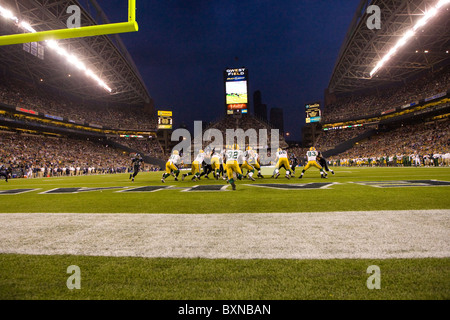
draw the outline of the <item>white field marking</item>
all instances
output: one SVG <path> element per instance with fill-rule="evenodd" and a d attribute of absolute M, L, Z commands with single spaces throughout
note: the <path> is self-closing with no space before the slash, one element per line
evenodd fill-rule
<path fill-rule="evenodd" d="M 0 253 L 9 253 L 39 255 L 63 255 L 110 256 L 190 258 L 261 259 L 363 259 L 450 257 L 450 209 L 438 210 L 380 211 L 277 213 L 199 214 L 99 214 L 77 213 L 0 213 Z"/>

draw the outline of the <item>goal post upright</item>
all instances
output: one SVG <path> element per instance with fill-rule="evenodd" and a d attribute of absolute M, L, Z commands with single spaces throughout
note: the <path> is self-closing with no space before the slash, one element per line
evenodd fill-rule
<path fill-rule="evenodd" d="M 48 40 L 54 40 L 74 38 L 96 36 L 102 35 L 124 33 L 133 32 L 137 32 L 139 28 L 136 19 L 136 0 L 128 0 L 128 22 L 106 24 L 76 28 L 72 28 L 43 31 L 32 33 L 28 33 L 9 35 L 0 36 L 0 45 L 9 45 L 34 42 L 38 42 Z"/>

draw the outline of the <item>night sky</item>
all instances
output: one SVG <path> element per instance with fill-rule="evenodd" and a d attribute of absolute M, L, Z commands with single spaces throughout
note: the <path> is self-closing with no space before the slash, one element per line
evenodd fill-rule
<path fill-rule="evenodd" d="M 155 103 L 157 110 L 173 110 L 175 128 L 184 122 L 191 129 L 195 120 L 212 121 L 224 116 L 224 95 L 223 72 L 228 67 L 247 67 L 249 71 L 250 112 L 253 113 L 253 92 L 261 90 L 263 103 L 267 104 L 268 112 L 274 107 L 284 108 L 285 131 L 291 134 L 290 140 L 301 140 L 301 127 L 304 122 L 304 104 L 323 99 L 324 91 L 328 85 L 338 54 L 360 0 L 277 0 L 215 0 L 137 0 L 137 20 L 140 28 L 138 33 L 122 33 L 121 37 L 138 68 Z M 97 0 L 112 22 L 127 21 L 127 0 Z"/>

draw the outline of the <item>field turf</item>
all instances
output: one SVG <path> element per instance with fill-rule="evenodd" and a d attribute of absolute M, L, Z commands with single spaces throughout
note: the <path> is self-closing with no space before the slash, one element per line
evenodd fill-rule
<path fill-rule="evenodd" d="M 165 184 L 161 183 L 161 173 L 139 173 L 133 183 L 127 174 L 120 174 L 73 177 L 11 180 L 7 183 L 1 179 L 0 191 L 11 189 L 36 189 L 38 190 L 16 195 L 0 195 L 2 202 L 0 212 L 6 213 L 17 212 L 33 212 L 108 213 L 242 213 L 287 212 L 352 211 L 368 210 L 450 209 L 449 187 L 405 187 L 383 188 L 358 184 L 358 182 L 377 181 L 431 180 L 450 181 L 450 168 L 343 168 L 336 168 L 336 175 L 329 174 L 329 179 L 321 179 L 318 170 L 308 170 L 303 179 L 298 179 L 299 171 L 295 178 L 288 180 L 282 175 L 277 179 L 270 179 L 271 170 L 266 170 L 264 179 L 237 181 L 237 189 L 234 193 L 229 185 L 225 192 L 206 191 L 202 192 L 184 192 L 182 188 L 186 189 L 198 185 L 228 185 L 224 180 L 208 179 L 203 178 L 199 181 L 193 182 L 189 178 L 175 182 L 172 177 L 167 178 Z M 251 186 L 268 183 L 286 184 L 339 183 L 323 189 L 290 190 Z M 89 192 L 80 192 L 76 194 L 40 194 L 56 188 L 75 188 L 73 187 L 98 188 L 119 188 Z M 125 189 L 156 185 L 162 187 L 173 186 L 169 189 L 153 192 L 117 192 Z"/>
<path fill-rule="evenodd" d="M 407 259 L 336 259 L 314 260 L 279 259 L 217 259 L 114 257 L 58 255 L 32 255 L 5 253 L 0 255 L 0 300 L 81 299 L 219 300 L 226 299 L 238 300 L 369 299 L 439 299 L 448 300 L 450 296 L 450 257 Z M 193 186 L 214 185 L 228 186 L 224 180 L 203 179 L 196 182 L 188 180 L 175 182 L 172 177 L 167 178 L 165 184 L 161 183 L 161 173 L 139 173 L 134 182 L 130 182 L 128 174 L 54 178 L 0 180 L 0 191 L 19 189 L 34 189 L 25 193 L 14 195 L 0 194 L 0 213 L 170 213 L 185 214 L 280 213 L 353 211 L 450 209 L 450 186 L 405 186 L 383 187 L 367 184 L 373 182 L 396 183 L 400 181 L 450 181 L 450 168 L 354 168 L 340 167 L 327 179 L 320 179 L 318 170 L 308 170 L 303 179 L 285 179 L 282 174 L 278 179 L 270 179 L 271 169 L 265 169 L 266 179 L 238 181 L 236 192 L 229 186 L 223 191 L 189 191 Z M 69 265 L 79 265 L 82 271 L 82 289 L 70 291 L 65 284 L 68 276 L 66 270 Z M 379 265 L 382 271 L 381 290 L 369 290 L 365 284 L 369 274 L 365 271 L 369 265 Z M 330 183 L 321 189 L 286 190 L 253 185 L 260 184 L 311 185 L 317 183 Z M 83 191 L 71 194 L 41 194 L 57 188 L 115 188 L 93 191 Z M 145 186 L 171 186 L 166 190 L 151 192 L 117 192 Z"/>

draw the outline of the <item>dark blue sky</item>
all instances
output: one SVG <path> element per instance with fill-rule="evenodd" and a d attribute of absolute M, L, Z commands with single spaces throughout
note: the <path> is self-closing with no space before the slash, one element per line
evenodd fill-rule
<path fill-rule="evenodd" d="M 304 122 L 304 103 L 322 100 L 341 46 L 360 0 L 284 0 L 280 1 L 266 0 L 216 0 L 137 0 L 137 19 L 140 28 L 139 32 L 126 34 L 121 36 L 136 64 L 158 109 L 173 110 L 175 128 L 183 121 L 191 128 L 195 120 L 211 121 L 224 115 L 224 102 L 223 70 L 228 67 L 247 67 L 249 71 L 249 93 L 251 97 L 250 111 L 253 112 L 252 96 L 255 90 L 261 90 L 263 103 L 267 104 L 268 108 L 279 107 L 284 109 L 285 130 L 296 140 L 301 139 L 301 127 Z M 101 0 L 97 1 L 113 22 L 127 21 L 127 0 Z"/>

